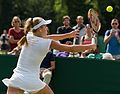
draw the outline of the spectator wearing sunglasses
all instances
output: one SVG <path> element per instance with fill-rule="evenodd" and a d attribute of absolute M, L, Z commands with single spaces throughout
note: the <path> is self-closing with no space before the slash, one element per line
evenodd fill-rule
<path fill-rule="evenodd" d="M 108 53 L 112 54 L 113 58 L 118 59 L 120 59 L 120 31 L 118 27 L 119 25 L 118 19 L 114 19 L 116 18 L 112 19 L 111 24 L 112 29 L 106 31 L 104 38 L 104 43 L 107 44 L 106 53 Z"/>
<path fill-rule="evenodd" d="M 14 16 L 12 20 L 11 24 L 13 27 L 14 28 L 10 28 L 8 33 L 9 41 L 9 51 L 11 51 L 15 48 L 17 47 L 17 43 L 24 35 L 24 29 L 20 27 L 21 25 L 21 21 L 19 17 L 18 16 Z"/>

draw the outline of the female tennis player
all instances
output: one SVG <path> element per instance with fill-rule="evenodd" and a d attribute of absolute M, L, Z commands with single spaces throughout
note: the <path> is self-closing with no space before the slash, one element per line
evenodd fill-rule
<path fill-rule="evenodd" d="M 51 20 L 44 20 L 43 18 L 39 17 L 33 17 L 35 18 L 30 18 L 26 21 L 24 29 L 25 29 L 25 35 L 18 43 L 19 46 L 22 46 L 22 49 L 17 63 L 17 67 L 14 70 L 14 72 L 11 78 L 9 79 L 7 78 L 2 80 L 4 84 L 8 87 L 7 92 L 7 94 L 23 94 L 25 90 L 26 91 L 29 92 L 33 94 L 54 94 L 50 87 L 40 80 L 39 76 L 40 68 L 39 68 L 42 61 L 50 49 L 54 49 L 62 51 L 73 52 L 78 52 L 83 51 L 87 49 L 96 49 L 96 45 L 95 44 L 85 45 L 69 45 L 61 44 L 55 41 L 56 40 L 60 40 L 62 39 L 75 37 L 78 31 L 73 31 L 70 33 L 59 35 L 47 35 L 47 27 L 46 25 L 51 23 Z"/>

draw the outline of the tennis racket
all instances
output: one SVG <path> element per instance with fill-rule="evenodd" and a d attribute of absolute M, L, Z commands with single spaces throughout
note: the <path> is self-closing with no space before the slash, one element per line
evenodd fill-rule
<path fill-rule="evenodd" d="M 92 8 L 90 10 L 89 8 L 88 15 L 88 19 L 90 23 L 91 27 L 92 25 L 93 31 L 91 32 L 95 32 L 92 34 L 94 34 L 92 40 L 92 44 L 96 43 L 95 42 L 95 39 L 96 35 L 99 31 L 101 27 L 101 25 L 98 13 Z"/>

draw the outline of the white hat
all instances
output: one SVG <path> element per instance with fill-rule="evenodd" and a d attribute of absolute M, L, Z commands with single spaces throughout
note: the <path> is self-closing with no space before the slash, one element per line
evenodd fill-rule
<path fill-rule="evenodd" d="M 115 60 L 110 53 L 105 53 L 104 55 L 103 53 L 103 58 L 101 59 L 113 60 Z"/>
<path fill-rule="evenodd" d="M 51 20 L 45 20 L 43 19 L 40 23 L 34 26 L 33 29 L 35 29 L 35 30 L 39 28 L 41 26 L 47 24 L 49 24 L 53 21 Z"/>

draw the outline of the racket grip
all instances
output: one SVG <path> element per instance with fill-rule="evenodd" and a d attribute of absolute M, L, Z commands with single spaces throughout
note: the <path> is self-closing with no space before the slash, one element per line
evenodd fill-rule
<path fill-rule="evenodd" d="M 93 36 L 92 40 L 92 44 L 95 44 L 95 38 Z"/>

